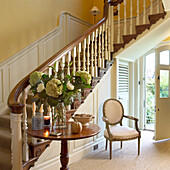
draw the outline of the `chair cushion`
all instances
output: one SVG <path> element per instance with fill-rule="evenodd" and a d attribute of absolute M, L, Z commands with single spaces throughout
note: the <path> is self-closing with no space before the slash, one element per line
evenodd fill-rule
<path fill-rule="evenodd" d="M 118 126 L 110 126 L 110 131 L 112 135 L 112 139 L 127 139 L 134 138 L 139 136 L 139 132 L 134 129 L 128 127 Z M 109 136 L 107 130 L 107 128 L 104 132 L 104 136 L 107 138 L 109 138 Z"/>

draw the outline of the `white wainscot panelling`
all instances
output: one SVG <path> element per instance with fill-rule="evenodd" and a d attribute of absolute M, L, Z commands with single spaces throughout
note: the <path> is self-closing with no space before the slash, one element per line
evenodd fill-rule
<path fill-rule="evenodd" d="M 3 101 L 3 75 L 2 77 L 3 73 L 3 70 L 0 70 L 0 105 Z"/>
<path fill-rule="evenodd" d="M 12 89 L 19 81 L 20 80 L 25 77 L 29 72 L 30 74 L 30 71 L 35 69 L 38 65 L 38 48 L 36 47 L 25 55 L 20 58 L 16 61 L 11 64 L 9 68 L 10 87 L 10 90 L 12 90 Z"/>
<path fill-rule="evenodd" d="M 90 24 L 71 15 L 67 15 L 67 23 L 68 21 L 67 30 L 68 34 L 67 41 L 70 42 L 75 39 L 85 31 L 91 26 Z"/>
<path fill-rule="evenodd" d="M 64 44 L 65 44 L 64 41 L 64 37 L 63 39 L 64 33 L 62 29 L 61 29 L 55 34 L 56 35 L 46 41 L 45 43 L 44 41 L 44 59 L 46 60 L 53 56 L 53 55 L 63 48 Z"/>
<path fill-rule="evenodd" d="M 110 77 L 111 75 L 110 74 L 106 74 L 105 80 L 102 81 L 100 87 L 99 87 L 97 92 L 98 94 L 98 113 L 97 122 L 101 129 L 101 131 L 98 136 L 99 137 L 103 136 L 105 127 L 105 124 L 102 119 L 103 115 L 103 104 L 105 100 L 111 97 L 111 77 Z"/>

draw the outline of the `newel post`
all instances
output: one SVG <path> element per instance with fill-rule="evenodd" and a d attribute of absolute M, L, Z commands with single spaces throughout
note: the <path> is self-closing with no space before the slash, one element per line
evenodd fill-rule
<path fill-rule="evenodd" d="M 20 170 L 24 169 L 22 167 L 22 135 L 21 126 L 22 118 L 21 118 L 23 111 L 23 105 L 19 103 L 16 103 L 9 106 L 10 110 L 10 123 L 12 139 L 11 144 L 11 158 L 12 170 Z"/>

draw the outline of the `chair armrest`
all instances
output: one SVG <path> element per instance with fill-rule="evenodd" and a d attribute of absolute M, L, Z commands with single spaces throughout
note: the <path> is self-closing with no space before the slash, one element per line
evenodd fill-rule
<path fill-rule="evenodd" d="M 102 119 L 106 124 L 106 128 L 110 139 L 112 136 L 112 135 L 110 131 L 109 125 L 112 125 L 108 120 L 106 117 L 102 117 Z"/>
<path fill-rule="evenodd" d="M 124 115 L 123 117 L 133 120 L 138 121 L 138 118 L 132 117 L 133 116 L 128 116 Z"/>
<path fill-rule="evenodd" d="M 124 115 L 123 117 L 130 119 L 135 121 L 135 126 L 136 130 L 139 132 L 140 135 L 140 131 L 138 125 L 138 118 L 132 117 L 133 116 L 128 116 Z"/>
<path fill-rule="evenodd" d="M 111 124 L 107 118 L 106 117 L 102 117 L 102 120 L 107 124 Z"/>

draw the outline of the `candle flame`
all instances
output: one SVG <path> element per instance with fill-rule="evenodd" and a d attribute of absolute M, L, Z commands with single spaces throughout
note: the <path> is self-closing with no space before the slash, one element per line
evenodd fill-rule
<path fill-rule="evenodd" d="M 49 135 L 49 131 L 46 131 L 44 135 L 46 137 L 50 136 Z"/>

